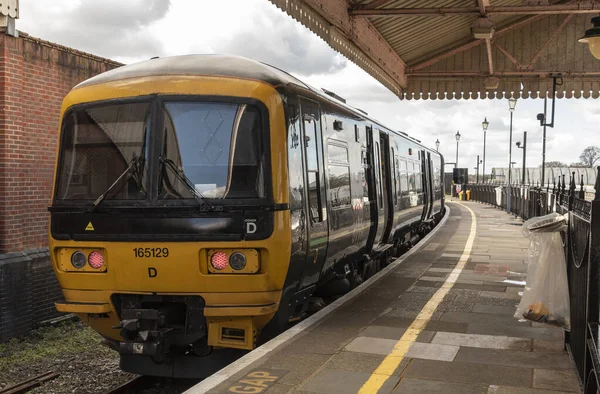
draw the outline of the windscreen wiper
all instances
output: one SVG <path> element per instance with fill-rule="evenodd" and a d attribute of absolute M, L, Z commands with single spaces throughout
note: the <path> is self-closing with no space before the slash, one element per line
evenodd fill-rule
<path fill-rule="evenodd" d="M 205 206 L 211 211 L 218 209 L 213 205 L 198 191 L 193 183 L 183 172 L 179 170 L 178 166 L 170 159 L 165 158 L 160 155 L 159 159 L 162 164 L 171 169 L 174 174 L 181 180 L 193 195 L 196 200 L 201 204 Z"/>
<path fill-rule="evenodd" d="M 94 201 L 93 205 L 88 212 L 93 212 L 97 207 L 106 197 L 111 190 L 126 176 L 131 176 L 135 168 L 135 172 L 136 182 L 138 186 L 144 195 L 146 194 L 141 185 L 138 179 L 137 171 L 139 163 L 143 160 L 142 156 L 135 156 L 131 161 L 129 165 L 117 179 Z"/>

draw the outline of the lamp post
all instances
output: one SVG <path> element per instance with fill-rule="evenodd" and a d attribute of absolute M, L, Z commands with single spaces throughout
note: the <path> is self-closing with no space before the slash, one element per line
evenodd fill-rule
<path fill-rule="evenodd" d="M 439 151 L 439 147 L 440 143 L 439 139 L 436 139 L 435 146 L 436 144 L 436 151 L 440 152 Z"/>
<path fill-rule="evenodd" d="M 455 136 L 457 142 L 456 155 L 455 168 L 458 168 L 458 155 L 459 141 L 461 136 L 458 130 Z"/>
<path fill-rule="evenodd" d="M 482 175 L 483 179 L 482 179 L 484 184 L 485 182 L 485 165 L 486 145 L 486 134 L 489 124 L 486 117 L 484 121 L 482 122 L 482 126 L 484 134 L 484 138 L 483 157 L 483 173 Z"/>
<path fill-rule="evenodd" d="M 527 135 L 527 131 L 525 131 L 523 135 L 523 142 L 522 147 L 520 141 L 516 142 L 516 144 L 517 148 L 522 149 L 523 149 L 523 164 L 522 181 L 522 185 L 525 185 L 526 179 L 526 149 Z"/>
<path fill-rule="evenodd" d="M 510 126 L 509 147 L 509 164 L 507 192 L 507 205 L 506 209 L 509 214 L 511 211 L 511 186 L 512 152 L 512 139 L 513 117 L 513 113 L 515 109 L 517 103 L 517 99 L 512 96 L 509 100 L 510 122 Z"/>

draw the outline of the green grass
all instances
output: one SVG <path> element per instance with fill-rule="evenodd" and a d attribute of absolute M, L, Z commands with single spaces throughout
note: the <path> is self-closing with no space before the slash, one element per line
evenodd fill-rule
<path fill-rule="evenodd" d="M 13 368 L 55 358 L 63 359 L 68 356 L 91 351 L 98 353 L 111 353 L 111 350 L 104 346 L 100 345 L 101 337 L 91 329 L 79 321 L 75 322 L 67 321 L 53 327 L 43 327 L 33 331 L 24 339 L 15 339 L 0 345 L 0 371 L 8 367 Z"/>

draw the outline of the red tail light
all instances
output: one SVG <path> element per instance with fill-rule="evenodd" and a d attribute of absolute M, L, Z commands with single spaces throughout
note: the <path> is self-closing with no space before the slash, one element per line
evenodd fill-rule
<path fill-rule="evenodd" d="M 228 265 L 228 259 L 226 254 L 222 252 L 217 252 L 212 255 L 211 260 L 211 265 L 217 270 L 221 270 L 225 269 Z"/>
<path fill-rule="evenodd" d="M 104 264 L 104 258 L 101 252 L 96 251 L 89 253 L 88 259 L 88 263 L 92 268 L 97 269 L 102 268 Z"/>

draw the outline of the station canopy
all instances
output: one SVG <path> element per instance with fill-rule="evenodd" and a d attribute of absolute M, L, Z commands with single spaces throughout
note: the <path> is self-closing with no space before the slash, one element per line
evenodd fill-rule
<path fill-rule="evenodd" d="M 552 97 L 553 83 L 556 77 L 556 98 L 600 98 L 600 61 L 592 55 L 587 45 L 578 41 L 593 26 L 592 19 L 600 14 L 600 1 L 509 0 L 269 0 L 274 4 L 322 38 L 334 49 L 362 68 L 402 99 L 434 99 L 517 98 Z"/>

